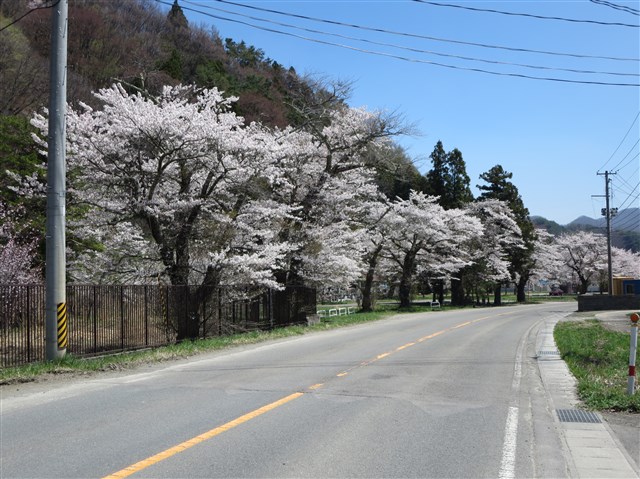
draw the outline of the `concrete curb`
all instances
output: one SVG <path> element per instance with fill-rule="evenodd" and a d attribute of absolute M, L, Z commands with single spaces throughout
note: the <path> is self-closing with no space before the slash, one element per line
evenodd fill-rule
<path fill-rule="evenodd" d="M 558 409 L 578 410 L 580 404 L 576 392 L 576 382 L 565 362 L 561 359 L 553 337 L 554 328 L 561 316 L 546 318 L 544 324 L 539 330 L 536 340 L 536 348 L 538 359 L 538 366 L 542 381 L 556 421 L 570 460 L 569 465 L 571 476 L 579 478 L 640 478 L 640 472 L 638 468 L 599 414 L 595 415 L 600 419 L 601 423 L 561 422 L 557 414 Z"/>

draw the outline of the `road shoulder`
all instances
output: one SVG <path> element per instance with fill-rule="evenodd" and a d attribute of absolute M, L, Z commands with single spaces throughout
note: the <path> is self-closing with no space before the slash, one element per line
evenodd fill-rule
<path fill-rule="evenodd" d="M 624 422 L 624 418 L 613 414 L 607 419 L 597 412 L 584 415 L 576 421 L 568 421 L 565 415 L 561 418 L 559 411 L 565 412 L 570 415 L 583 410 L 576 393 L 576 382 L 565 362 L 561 359 L 553 337 L 553 329 L 562 316 L 558 315 L 546 318 L 543 326 L 539 329 L 536 345 L 538 360 L 538 367 L 547 396 L 552 408 L 555 412 L 554 418 L 559 424 L 559 430 L 563 437 L 563 441 L 571 458 L 570 465 L 571 475 L 577 477 L 601 477 L 634 478 L 640 477 L 638 462 L 634 457 L 639 429 Z"/>

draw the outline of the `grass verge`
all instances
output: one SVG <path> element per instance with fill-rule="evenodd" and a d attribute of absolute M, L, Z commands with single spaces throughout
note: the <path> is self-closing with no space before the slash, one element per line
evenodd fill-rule
<path fill-rule="evenodd" d="M 574 321 L 562 321 L 557 324 L 554 333 L 555 340 L 562 357 L 577 380 L 579 397 L 587 407 L 598 410 L 609 410 L 635 412 L 640 412 L 640 392 L 633 395 L 626 395 L 627 385 L 630 339 L 629 334 L 611 331 L 605 328 L 595 319 Z"/>
<path fill-rule="evenodd" d="M 93 358 L 76 358 L 68 354 L 64 359 L 57 361 L 37 363 L 16 367 L 0 369 L 0 386 L 14 383 L 31 382 L 48 376 L 64 374 L 71 375 L 80 375 L 103 371 L 109 371 L 129 369 L 142 364 L 158 362 L 190 357 L 199 353 L 208 352 L 239 346 L 258 343 L 269 340 L 301 335 L 317 331 L 327 330 L 380 319 L 406 311 L 395 308 L 368 313 L 357 313 L 349 315 L 337 316 L 323 319 L 320 323 L 310 326 L 293 326 L 275 329 L 270 331 L 255 331 L 220 337 L 184 342 L 177 344 L 146 350 L 129 352 Z"/>

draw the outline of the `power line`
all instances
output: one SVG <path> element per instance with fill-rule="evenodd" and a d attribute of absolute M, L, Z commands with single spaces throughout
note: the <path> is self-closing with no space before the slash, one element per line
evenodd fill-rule
<path fill-rule="evenodd" d="M 613 169 L 624 169 L 629 163 L 640 155 L 640 153 L 636 153 L 636 155 L 631 158 L 628 162 L 621 166 L 620 166 L 622 162 L 626 160 L 638 144 L 640 141 L 640 139 L 636 141 L 636 142 L 631 148 L 627 154 L 615 165 Z"/>
<path fill-rule="evenodd" d="M 293 18 L 297 18 L 316 22 L 380 33 L 428 40 L 433 41 L 472 46 L 482 48 L 497 49 L 509 51 L 578 58 L 585 58 L 616 61 L 623 61 L 640 62 L 639 58 L 632 58 L 601 56 L 582 54 L 558 52 L 520 48 L 489 44 L 456 40 L 411 33 L 390 30 L 337 21 L 333 20 L 286 12 L 252 5 L 247 5 L 229 0 L 212 0 L 218 3 L 228 4 L 248 9 L 270 13 Z M 195 4 L 193 2 L 184 0 L 185 3 Z"/>
<path fill-rule="evenodd" d="M 55 7 L 60 1 L 61 0 L 56 0 L 55 3 L 51 4 L 51 5 L 35 7 L 31 9 L 22 15 L 3 27 L 0 28 L 0 32 L 1 32 L 7 29 L 17 23 L 24 18 L 35 11 L 43 9 L 47 9 Z"/>
<path fill-rule="evenodd" d="M 409 62 L 426 64 L 446 68 L 464 71 L 469 71 L 497 76 L 501 76 L 553 82 L 576 84 L 607 86 L 634 87 L 639 87 L 640 83 L 622 83 L 598 81 L 575 80 L 551 77 L 539 77 L 516 73 L 499 72 L 481 69 L 447 64 L 426 60 L 411 58 L 393 54 L 363 49 L 347 45 L 307 37 L 288 32 L 260 26 L 243 21 L 223 17 L 199 10 L 187 7 L 182 7 L 183 9 L 197 13 L 220 20 L 243 25 L 260 30 L 311 42 L 326 45 L 342 48 L 362 53 L 386 57 Z M 158 3 L 170 6 L 173 5 L 167 1 L 159 0 L 154 0 Z"/>
<path fill-rule="evenodd" d="M 411 0 L 418 3 L 419 3 L 442 7 L 446 7 L 455 8 L 473 11 L 499 14 L 511 16 L 519 16 L 547 20 L 553 20 L 577 23 L 583 23 L 607 26 L 618 26 L 635 28 L 639 28 L 640 25 L 622 23 L 612 22 L 604 22 L 593 20 L 586 20 L 557 17 L 545 16 L 523 13 L 508 12 L 490 9 L 484 9 L 473 7 L 452 4 L 435 2 L 424 0 Z"/>
<path fill-rule="evenodd" d="M 307 28 L 292 24 L 279 22 L 236 12 L 224 9 L 204 5 L 200 3 L 184 0 L 185 3 L 237 16 L 284 27 L 327 36 L 337 37 L 350 40 L 409 51 L 416 53 L 421 53 L 438 56 L 497 65 L 515 66 L 524 68 L 553 71 L 558 71 L 583 74 L 593 74 L 604 75 L 636 77 L 640 76 L 638 73 L 607 72 L 599 71 L 574 69 L 515 63 L 449 54 L 388 43 L 384 42 L 380 42 L 364 38 L 359 38 L 346 35 Z"/>
<path fill-rule="evenodd" d="M 640 15 L 640 11 L 631 7 L 623 5 L 616 4 L 605 0 L 589 0 L 593 3 L 600 5 L 605 6 L 621 11 L 632 14 L 637 16 Z"/>
<path fill-rule="evenodd" d="M 632 123 L 622 139 L 616 149 L 605 163 L 598 171 L 599 173 L 608 164 L 615 155 L 624 142 L 628 135 L 631 130 L 637 121 L 640 115 L 640 112 L 638 112 L 635 117 Z"/>

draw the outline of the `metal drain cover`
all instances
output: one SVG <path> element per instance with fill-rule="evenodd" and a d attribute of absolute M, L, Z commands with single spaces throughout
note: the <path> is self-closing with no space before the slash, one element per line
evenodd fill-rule
<path fill-rule="evenodd" d="M 542 351 L 538 351 L 538 356 L 551 355 L 560 355 L 559 351 L 557 350 L 544 350 Z"/>
<path fill-rule="evenodd" d="M 601 423 L 600 417 L 595 413 L 587 411 L 574 409 L 559 409 L 556 411 L 560 422 L 587 423 Z"/>

